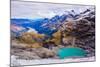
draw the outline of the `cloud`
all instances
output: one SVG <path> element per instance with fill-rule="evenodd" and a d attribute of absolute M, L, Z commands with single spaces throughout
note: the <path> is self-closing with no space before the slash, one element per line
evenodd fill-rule
<path fill-rule="evenodd" d="M 70 11 L 72 9 L 76 10 L 77 13 L 79 13 L 79 12 L 91 7 L 93 6 L 88 6 L 74 5 L 75 6 L 71 5 L 63 4 L 58 4 L 44 3 L 29 2 L 17 1 L 12 1 L 11 4 L 11 17 L 14 18 L 39 18 L 48 17 L 48 18 L 53 16 L 57 14 L 61 14 L 60 15 L 66 11 Z"/>

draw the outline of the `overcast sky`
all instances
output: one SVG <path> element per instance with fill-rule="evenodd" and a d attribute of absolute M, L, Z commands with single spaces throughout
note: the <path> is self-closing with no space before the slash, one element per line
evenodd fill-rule
<path fill-rule="evenodd" d="M 62 4 L 58 4 L 44 3 L 29 2 L 16 1 L 12 1 L 11 4 L 11 18 L 41 18 L 45 17 L 49 18 L 55 15 L 59 14 L 60 15 L 64 13 L 65 11 L 69 11 L 73 9 L 77 12 L 75 13 L 78 13 L 82 11 L 86 10 L 86 8 L 90 8 L 94 6 L 86 6 L 72 5 Z"/>

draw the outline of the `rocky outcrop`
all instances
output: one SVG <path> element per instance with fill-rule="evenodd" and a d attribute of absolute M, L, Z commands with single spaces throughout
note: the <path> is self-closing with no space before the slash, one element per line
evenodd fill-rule
<path fill-rule="evenodd" d="M 56 55 L 54 51 L 47 48 L 41 47 L 43 46 L 39 47 L 36 47 L 36 45 L 33 47 L 26 47 L 30 44 L 27 44 L 19 43 L 15 41 L 12 42 L 11 51 L 11 55 L 19 56 L 18 57 L 18 59 L 25 59 L 29 60 L 36 59 L 51 58 L 54 58 Z"/>
<path fill-rule="evenodd" d="M 96 18 L 91 18 L 91 17 L 87 19 L 87 18 L 84 17 L 84 19 L 82 18 L 80 18 L 74 21 L 65 22 L 62 26 L 61 32 L 62 31 L 63 32 L 62 36 L 63 35 L 62 39 L 64 44 L 66 45 L 70 44 L 75 44 L 73 45 L 81 48 L 82 48 L 86 50 L 88 54 L 88 56 L 94 56 L 95 52 L 94 53 L 95 49 L 95 22 L 92 22 L 95 20 L 92 20 Z M 73 42 L 73 38 L 75 38 L 75 39 L 74 43 L 71 42 Z"/>

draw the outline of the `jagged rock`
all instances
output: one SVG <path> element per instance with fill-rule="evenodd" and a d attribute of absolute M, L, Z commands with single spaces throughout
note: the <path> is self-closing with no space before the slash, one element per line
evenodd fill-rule
<path fill-rule="evenodd" d="M 17 59 L 24 59 L 28 60 L 37 59 L 41 59 L 35 52 L 23 51 L 24 52 L 20 52 L 16 55 L 19 56 Z"/>
<path fill-rule="evenodd" d="M 29 60 L 36 59 L 40 59 L 40 57 L 34 52 L 36 51 L 30 50 L 26 50 L 29 48 L 23 48 L 25 49 L 19 48 L 12 48 L 11 51 L 11 55 L 19 56 L 18 57 L 17 59 L 24 59 Z"/>
<path fill-rule="evenodd" d="M 36 52 L 39 57 L 44 58 L 48 58 L 56 56 L 55 55 L 55 53 L 53 51 L 46 48 L 38 48 Z"/>
<path fill-rule="evenodd" d="M 58 46 L 53 42 L 50 41 L 48 42 L 43 43 L 43 47 L 50 49 L 51 49 L 55 46 Z"/>
<path fill-rule="evenodd" d="M 73 41 L 73 38 L 75 37 L 71 36 L 67 36 L 62 38 L 63 45 L 68 46 L 72 45 Z"/>
<path fill-rule="evenodd" d="M 75 40 L 73 44 L 78 47 L 80 47 L 87 51 L 88 54 L 86 55 L 91 56 L 95 55 L 95 16 L 93 15 L 89 16 L 85 16 L 83 17 L 85 18 L 81 17 L 79 19 L 71 21 L 66 22 L 63 24 L 62 25 L 60 30 L 63 32 L 62 36 L 63 34 L 62 40 L 63 44 L 67 45 L 72 43 L 73 41 L 74 36 L 75 38 Z"/>

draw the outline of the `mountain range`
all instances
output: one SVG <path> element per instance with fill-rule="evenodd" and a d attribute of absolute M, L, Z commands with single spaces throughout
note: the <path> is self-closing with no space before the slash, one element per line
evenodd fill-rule
<path fill-rule="evenodd" d="M 68 20 L 69 19 L 75 20 L 82 16 L 90 16 L 90 14 L 94 12 L 92 8 L 92 10 L 90 9 L 88 9 L 78 14 L 74 12 L 76 11 L 72 10 L 69 12 L 67 10 L 67 13 L 59 16 L 60 15 L 56 15 L 51 18 L 42 18 L 34 19 L 20 18 L 11 18 L 11 23 L 12 27 L 11 28 L 11 32 L 17 33 L 17 36 L 21 34 L 19 33 L 26 32 L 29 30 L 30 30 L 30 28 L 35 30 L 36 31 L 41 34 L 49 35 L 50 36 L 55 32 L 57 31 L 57 27 L 58 29 L 61 22 L 62 23 Z M 20 28 L 20 30 L 19 30 L 15 28 Z M 12 29 L 13 28 L 15 29 Z"/>

